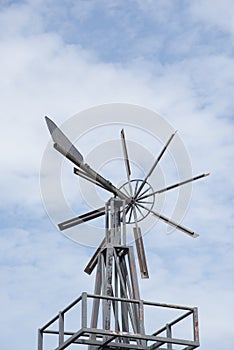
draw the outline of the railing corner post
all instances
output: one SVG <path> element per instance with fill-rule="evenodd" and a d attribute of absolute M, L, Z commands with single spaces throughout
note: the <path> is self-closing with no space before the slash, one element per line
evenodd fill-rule
<path fill-rule="evenodd" d="M 82 328 L 87 328 L 87 292 L 83 292 L 82 295 L 82 311 L 81 315 L 82 319 L 81 321 L 82 325 Z"/>
<path fill-rule="evenodd" d="M 38 350 L 43 350 L 43 331 L 40 329 L 38 329 Z"/>
<path fill-rule="evenodd" d="M 63 312 L 59 312 L 59 346 L 63 344 L 64 342 L 64 314 Z"/>
<path fill-rule="evenodd" d="M 193 310 L 193 316 L 194 332 L 194 341 L 198 343 L 198 345 L 200 341 L 199 338 L 199 332 L 198 317 L 198 309 L 196 306 Z"/>

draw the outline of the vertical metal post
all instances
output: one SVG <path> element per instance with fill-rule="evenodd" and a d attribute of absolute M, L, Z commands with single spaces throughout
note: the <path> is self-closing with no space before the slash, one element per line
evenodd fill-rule
<path fill-rule="evenodd" d="M 40 329 L 38 329 L 38 350 L 43 350 L 43 331 Z"/>
<path fill-rule="evenodd" d="M 61 346 L 64 342 L 64 313 L 60 312 L 59 313 L 59 346 Z"/>
<path fill-rule="evenodd" d="M 139 302 L 139 326 L 137 325 L 140 332 L 140 334 L 144 334 L 145 333 L 144 324 L 144 307 L 143 302 L 141 299 Z"/>
<path fill-rule="evenodd" d="M 137 276 L 135 260 L 134 254 L 133 247 L 129 246 L 131 247 L 128 247 L 128 256 L 130 273 L 131 281 L 133 288 L 133 298 L 137 300 L 140 300 L 140 296 L 138 280 Z"/>
<path fill-rule="evenodd" d="M 82 328 L 87 328 L 87 294 L 88 293 L 84 292 L 82 294 Z"/>
<path fill-rule="evenodd" d="M 115 211 L 114 200 L 112 197 L 110 200 L 110 229 L 109 227 L 110 231 L 110 236 L 109 241 L 112 245 L 116 245 L 114 244 L 115 236 Z"/>
<path fill-rule="evenodd" d="M 123 298 L 127 299 L 128 297 L 126 281 L 127 280 L 123 277 L 125 276 L 123 272 L 123 259 L 120 259 L 119 264 L 119 269 L 120 287 L 120 296 Z M 130 305 L 125 302 L 121 302 L 121 307 L 122 325 L 122 330 L 126 332 L 129 332 L 129 325 L 128 316 L 128 312 L 130 308 Z"/>
<path fill-rule="evenodd" d="M 118 201 L 117 205 L 118 207 L 118 208 L 115 212 L 116 227 L 115 229 L 116 233 L 115 231 L 116 240 L 115 238 L 116 245 L 121 245 L 121 216 L 120 214 L 121 210 L 122 202 Z"/>
<path fill-rule="evenodd" d="M 94 293 L 98 295 L 102 294 L 101 293 L 102 281 L 102 253 L 100 253 L 98 257 L 97 269 L 96 274 L 95 286 Z M 96 299 L 96 297 L 93 301 L 92 315 L 91 318 L 91 328 L 97 328 L 98 318 L 99 307 L 100 303 L 100 299 Z"/>
<path fill-rule="evenodd" d="M 108 296 L 112 296 L 112 277 L 113 257 L 113 248 L 114 247 L 110 246 L 106 248 L 106 274 L 105 278 L 106 282 L 104 295 Z M 104 311 L 103 328 L 107 330 L 111 329 L 110 328 L 110 324 L 111 306 L 111 302 L 108 298 L 104 303 Z"/>
<path fill-rule="evenodd" d="M 109 235 L 110 237 L 109 232 L 109 203 L 108 201 L 105 205 L 105 228 L 106 242 L 109 243 Z"/>
<path fill-rule="evenodd" d="M 171 338 L 172 336 L 171 326 L 168 324 L 166 324 L 166 330 L 167 338 Z M 172 345 L 171 343 L 167 343 L 167 350 L 172 350 Z"/>
<path fill-rule="evenodd" d="M 139 322 L 137 322 L 137 328 L 139 333 L 141 334 L 145 334 L 144 319 L 144 305 L 143 300 L 140 300 L 138 305 L 139 307 Z M 144 346 L 146 347 L 147 345 L 147 341 L 145 340 L 140 340 L 139 343 Z"/>
<path fill-rule="evenodd" d="M 119 331 L 121 329 L 119 329 L 118 312 L 118 301 L 114 301 L 114 305 L 115 327 L 115 331 Z M 115 261 L 115 266 L 114 264 L 115 272 L 115 297 L 118 297 L 118 279 L 117 266 L 116 268 L 117 261 Z M 114 340 L 117 341 L 117 340 L 118 339 Z"/>
<path fill-rule="evenodd" d="M 198 343 L 199 343 L 199 333 L 198 318 L 198 309 L 196 306 L 193 311 L 193 318 L 194 334 L 194 341 Z"/>
<path fill-rule="evenodd" d="M 122 212 L 122 231 L 123 229 L 122 243 L 125 247 L 126 244 L 126 214 L 125 207 L 126 203 L 127 202 L 123 201 Z"/>
<path fill-rule="evenodd" d="M 101 294 L 102 282 L 102 277 L 103 273 L 102 268 L 103 270 L 103 264 L 102 259 L 103 261 L 103 256 L 102 252 L 100 253 L 99 253 L 97 266 L 95 284 L 94 294 L 99 295 Z M 91 328 L 97 328 L 99 311 L 100 301 L 100 299 L 96 298 L 93 301 L 92 313 L 91 318 Z M 91 334 L 93 335 L 90 335 L 90 341 L 97 339 L 95 334 Z M 94 348 L 90 346 L 89 345 L 88 349 L 91 350 Z M 81 321 L 83 325 L 83 318 Z"/>

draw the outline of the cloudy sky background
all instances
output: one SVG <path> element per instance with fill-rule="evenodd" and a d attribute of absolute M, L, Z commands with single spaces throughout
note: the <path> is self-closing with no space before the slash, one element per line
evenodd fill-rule
<path fill-rule="evenodd" d="M 234 339 L 232 326 L 233 312 L 233 149 L 234 71 L 233 49 L 234 35 L 234 5 L 231 0 L 163 1 L 39 1 L 14 1 L 0 0 L 1 98 L 1 190 L 0 277 L 1 330 L 0 339 L 1 349 L 21 348 L 25 350 L 36 348 L 37 340 L 37 329 L 85 290 L 93 292 L 93 278 L 82 273 L 83 268 L 92 254 L 92 250 L 78 245 L 64 237 L 51 223 L 42 204 L 39 181 L 41 162 L 49 137 L 43 118 L 46 114 L 61 124 L 74 114 L 87 108 L 105 103 L 120 102 L 141 105 L 158 112 L 177 130 L 186 145 L 191 158 L 194 175 L 210 170 L 211 176 L 195 185 L 189 210 L 183 223 L 200 233 L 200 237 L 196 240 L 190 239 L 178 232 L 167 236 L 164 225 L 158 224 L 153 233 L 146 235 L 145 240 L 151 277 L 148 281 L 141 281 L 141 294 L 143 299 L 185 305 L 198 306 L 201 338 L 201 349 L 230 349 Z"/>

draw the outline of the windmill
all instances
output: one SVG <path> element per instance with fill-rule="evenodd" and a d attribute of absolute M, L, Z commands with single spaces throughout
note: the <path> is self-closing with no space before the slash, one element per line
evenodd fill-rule
<path fill-rule="evenodd" d="M 156 190 L 150 185 L 150 178 L 164 154 L 172 142 L 176 132 L 171 135 L 146 175 L 143 179 L 132 179 L 131 163 L 129 157 L 124 129 L 121 130 L 121 141 L 127 181 L 118 188 L 84 162 L 84 157 L 52 120 L 45 116 L 47 125 L 54 143 L 54 148 L 75 165 L 73 173 L 112 194 L 104 206 L 57 224 L 59 228 L 62 231 L 105 215 L 105 235 L 99 246 L 85 268 L 84 272 L 91 274 L 96 268 L 96 276 L 90 324 L 88 328 L 86 317 L 82 335 L 86 334 L 86 339 L 79 340 L 80 335 L 74 335 L 68 340 L 64 341 L 64 330 L 59 333 L 59 349 L 64 349 L 73 343 L 88 345 L 90 349 L 114 348 L 165 349 L 160 347 L 167 343 L 167 349 L 172 349 L 171 330 L 167 331 L 166 341 L 158 341 L 155 334 L 150 336 L 146 335 L 143 314 L 143 304 L 140 295 L 133 246 L 128 245 L 126 241 L 126 228 L 128 224 L 132 225 L 141 278 L 149 278 L 146 256 L 140 224 L 148 215 L 152 215 L 160 220 L 193 238 L 198 238 L 198 234 L 155 211 L 154 206 L 157 195 L 210 175 L 205 173 L 160 189 Z M 184 343 L 187 347 L 183 349 L 193 349 L 198 347 L 198 335 L 194 327 L 194 341 Z M 193 308 L 188 312 L 193 313 L 193 319 L 195 323 L 196 310 Z M 150 341 L 155 341 L 154 347 L 148 345 Z M 174 344 L 184 344 L 178 339 Z M 40 333 L 40 337 L 46 328 L 44 327 Z M 39 349 L 42 350 L 41 340 Z M 100 317 L 102 330 L 100 329 Z"/>

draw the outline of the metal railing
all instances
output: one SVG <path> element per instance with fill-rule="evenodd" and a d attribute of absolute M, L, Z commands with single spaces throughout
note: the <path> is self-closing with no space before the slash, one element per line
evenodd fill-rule
<path fill-rule="evenodd" d="M 89 346 L 89 349 L 115 348 L 142 349 L 147 349 L 151 350 L 156 349 L 172 350 L 175 344 L 176 349 L 187 350 L 191 350 L 199 347 L 198 311 L 196 307 L 191 307 L 167 304 L 130 299 L 120 298 L 84 293 L 38 330 L 38 350 L 58 350 L 67 349 L 72 345 L 76 344 L 78 346 L 82 344 L 83 348 Z M 113 307 L 113 322 L 110 330 L 103 329 L 99 322 L 97 328 L 91 327 L 91 314 L 88 309 L 88 302 L 97 299 L 101 302 L 105 302 L 109 301 Z M 139 318 L 140 329 L 140 333 L 135 333 L 131 328 L 127 331 L 121 331 L 119 327 L 118 311 L 118 305 L 124 305 L 135 309 Z M 158 309 L 163 310 L 174 310 L 178 313 L 177 317 L 171 320 L 158 329 L 152 332 L 147 331 L 147 322 L 150 323 L 151 329 L 156 320 L 152 319 L 152 312 L 150 312 L 147 318 L 146 308 L 157 308 L 156 313 L 158 313 Z M 191 325 L 190 330 L 190 334 L 187 338 L 174 337 L 174 329 L 182 322 L 189 319 Z M 75 330 L 65 330 L 65 325 L 70 311 L 79 305 L 78 316 L 76 319 L 78 326 Z M 52 336 L 56 337 L 56 345 L 52 347 L 45 347 L 44 341 L 46 336 Z"/>

